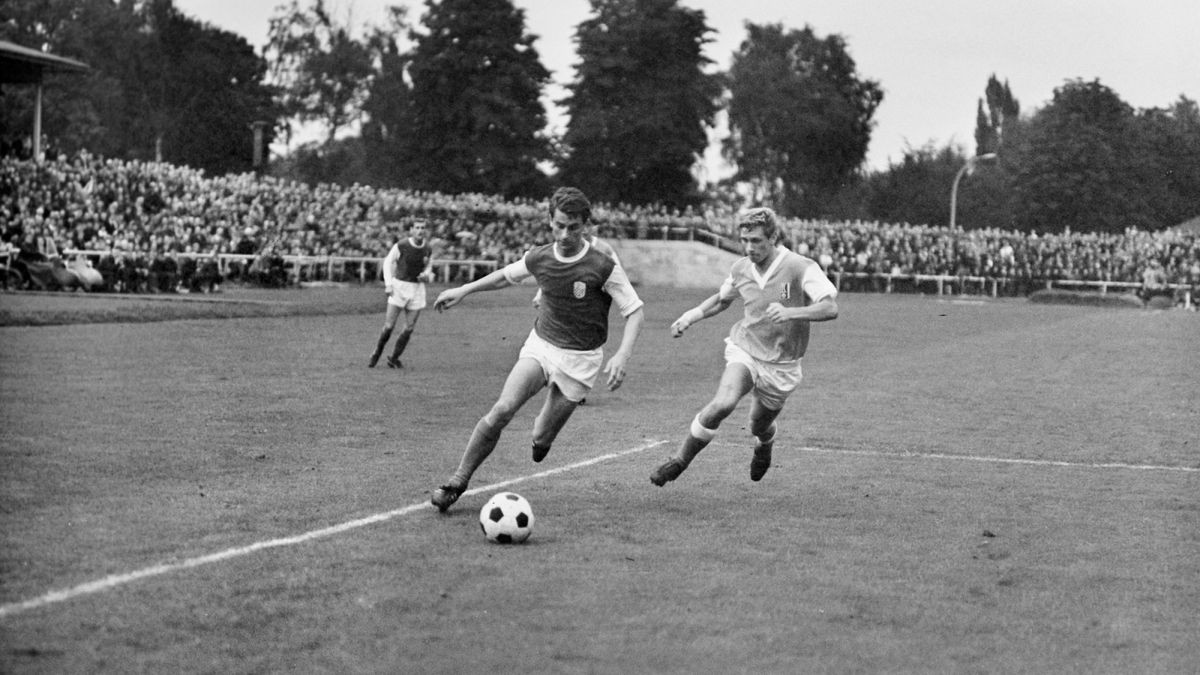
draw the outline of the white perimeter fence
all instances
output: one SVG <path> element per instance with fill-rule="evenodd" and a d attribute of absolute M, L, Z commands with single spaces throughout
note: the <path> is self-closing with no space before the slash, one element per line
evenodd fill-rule
<path fill-rule="evenodd" d="M 934 292 L 938 295 L 981 295 L 995 297 L 1002 295 L 1019 295 L 1039 289 L 1094 290 L 1101 294 L 1134 292 L 1142 286 L 1137 282 L 1090 280 L 1020 279 L 1005 277 L 847 272 L 833 271 L 829 276 L 839 289 L 849 287 L 886 293 L 901 292 Z M 379 269 L 382 259 L 372 257 L 321 256 L 280 255 L 288 278 L 292 283 L 319 281 L 354 281 L 361 283 L 380 280 Z M 472 280 L 498 269 L 499 261 L 479 259 L 436 259 L 432 261 L 437 280 L 446 283 L 456 280 Z M 259 255 L 216 254 L 222 278 L 228 276 L 232 266 L 239 265 L 248 270 L 258 259 Z M 87 258 L 94 266 L 108 251 L 64 250 L 64 258 Z M 1170 288 L 1188 309 L 1193 306 L 1192 288 L 1185 284 L 1169 284 Z M 177 253 L 175 258 L 188 257 L 199 260 L 208 258 L 213 254 Z M 11 262 L 13 251 L 3 253 L 6 265 Z"/>

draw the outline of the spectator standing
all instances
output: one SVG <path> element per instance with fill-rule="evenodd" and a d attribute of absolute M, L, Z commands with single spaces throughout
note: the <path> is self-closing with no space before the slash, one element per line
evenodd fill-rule
<path fill-rule="evenodd" d="M 220 292 L 220 284 L 222 280 L 218 255 L 215 251 L 203 260 L 199 265 L 196 280 L 196 286 L 198 290 L 207 293 L 213 293 Z"/>
<path fill-rule="evenodd" d="M 1140 294 L 1143 301 L 1148 303 L 1153 297 L 1168 293 L 1168 279 L 1161 262 L 1157 257 L 1153 257 L 1144 271 L 1142 275 L 1142 286 Z"/>

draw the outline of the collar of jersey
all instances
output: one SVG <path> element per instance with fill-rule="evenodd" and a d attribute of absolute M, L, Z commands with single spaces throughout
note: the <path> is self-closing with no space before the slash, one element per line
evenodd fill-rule
<path fill-rule="evenodd" d="M 552 249 L 557 260 L 564 263 L 572 263 L 577 261 L 583 257 L 591 247 L 590 243 L 585 239 L 583 243 L 583 247 L 579 253 L 569 258 L 561 256 L 557 243 L 552 244 Z"/>
<path fill-rule="evenodd" d="M 775 258 L 764 274 L 760 274 L 756 265 L 751 261 L 750 268 L 751 272 L 755 281 L 760 288 L 765 288 L 768 279 L 774 272 L 781 263 L 783 258 L 783 253 L 787 250 L 781 246 L 777 246 Z"/>

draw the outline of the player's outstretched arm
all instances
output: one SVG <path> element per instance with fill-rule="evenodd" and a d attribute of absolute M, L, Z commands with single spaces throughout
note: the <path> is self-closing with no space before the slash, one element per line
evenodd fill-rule
<path fill-rule="evenodd" d="M 706 318 L 716 315 L 728 308 L 732 302 L 732 298 L 728 300 L 722 300 L 718 292 L 707 298 L 700 304 L 681 315 L 671 326 L 672 336 L 677 338 L 681 336 L 685 330 L 695 323 Z"/>
<path fill-rule="evenodd" d="M 442 291 L 434 302 L 434 308 L 440 312 L 457 304 L 468 295 L 476 292 L 497 290 L 508 287 L 511 283 L 506 276 L 502 268 L 493 272 L 482 278 L 455 288 Z"/>
<path fill-rule="evenodd" d="M 640 332 L 644 319 L 644 310 L 640 307 L 626 318 L 621 343 L 617 351 L 609 361 L 604 370 L 607 377 L 606 382 L 609 390 L 615 390 L 623 384 L 627 373 L 627 365 Z"/>

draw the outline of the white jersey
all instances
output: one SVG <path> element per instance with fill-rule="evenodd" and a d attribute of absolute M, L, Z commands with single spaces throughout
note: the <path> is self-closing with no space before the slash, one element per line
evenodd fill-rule
<path fill-rule="evenodd" d="M 784 363 L 797 361 L 804 356 L 809 340 L 810 321 L 787 321 L 776 324 L 765 315 L 769 304 L 778 302 L 785 307 L 800 307 L 809 305 L 826 297 L 836 298 L 837 290 L 814 260 L 800 255 L 780 246 L 772 263 L 765 273 L 761 273 L 749 258 L 741 258 L 733 264 L 730 275 L 721 286 L 719 293 L 721 300 L 731 300 L 741 296 L 744 304 L 744 317 L 731 328 L 729 340 L 755 358 L 767 362 Z"/>

